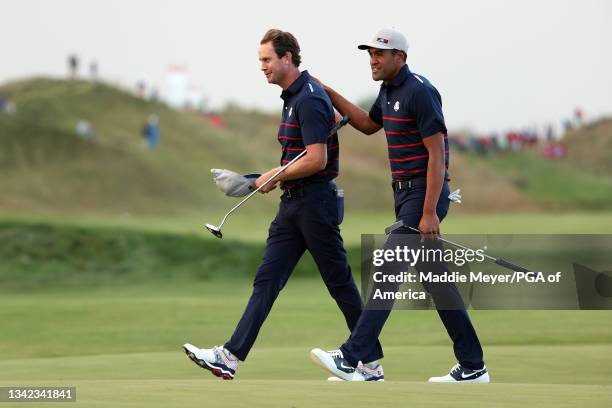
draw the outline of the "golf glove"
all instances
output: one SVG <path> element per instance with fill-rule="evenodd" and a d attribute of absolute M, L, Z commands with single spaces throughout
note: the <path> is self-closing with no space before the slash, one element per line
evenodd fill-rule
<path fill-rule="evenodd" d="M 213 180 L 217 186 L 226 196 L 235 197 L 243 197 L 250 193 L 256 189 L 255 181 L 261 174 L 253 174 L 241 175 L 232 171 L 224 169 L 211 169 Z"/>
<path fill-rule="evenodd" d="M 450 201 L 455 203 L 460 204 L 461 202 L 461 190 L 459 189 L 456 190 L 450 193 L 448 197 Z"/>

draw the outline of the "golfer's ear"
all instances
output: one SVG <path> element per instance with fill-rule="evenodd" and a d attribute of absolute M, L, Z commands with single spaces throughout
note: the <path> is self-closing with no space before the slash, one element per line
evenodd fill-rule
<path fill-rule="evenodd" d="M 285 64 L 289 64 L 292 60 L 292 53 L 289 51 L 287 51 L 283 57 L 284 60 L 285 58 Z"/>

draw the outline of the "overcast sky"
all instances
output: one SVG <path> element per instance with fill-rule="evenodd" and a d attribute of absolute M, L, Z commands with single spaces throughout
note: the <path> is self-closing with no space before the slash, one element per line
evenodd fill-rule
<path fill-rule="evenodd" d="M 441 91 L 448 128 L 471 127 L 480 131 L 501 130 L 510 127 L 559 121 L 579 106 L 591 117 L 612 113 L 612 0 L 532 0 L 496 1 L 492 0 L 348 1 L 290 1 L 120 0 L 0 0 L 0 82 L 31 75 L 66 75 L 66 55 L 76 52 L 87 66 L 92 59 L 98 60 L 101 77 L 130 86 L 141 78 L 163 90 L 168 64 L 185 64 L 191 83 L 205 92 L 211 106 L 221 106 L 228 101 L 269 110 L 280 110 L 279 88 L 267 84 L 259 68 L 257 49 L 262 36 L 268 28 L 280 28 L 296 35 L 302 48 L 303 68 L 327 82 L 350 99 L 356 100 L 377 94 L 379 84 L 371 80 L 367 54 L 356 49 L 357 42 L 369 39 L 379 27 L 394 26 L 405 33 L 409 42 L 408 64 L 412 70 L 427 77 Z"/>

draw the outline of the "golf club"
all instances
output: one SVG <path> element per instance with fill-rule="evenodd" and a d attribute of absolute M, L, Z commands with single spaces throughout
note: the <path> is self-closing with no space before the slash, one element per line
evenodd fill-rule
<path fill-rule="evenodd" d="M 308 152 L 304 150 L 289 162 L 280 168 L 273 176 L 252 192 L 226 213 L 220 224 L 217 226 L 210 224 L 205 224 L 205 228 L 209 231 L 216 237 L 221 239 L 223 237 L 221 229 L 229 216 L 231 214 L 255 194 L 290 166 Z M 350 118 L 347 116 L 343 116 L 342 119 L 335 123 L 329 133 L 330 136 L 337 132 L 342 127 L 349 122 Z"/>
<path fill-rule="evenodd" d="M 520 266 L 515 265 L 500 258 L 496 258 L 492 256 L 483 253 L 483 256 L 488 259 L 503 267 L 513 271 L 522 272 L 532 272 L 528 269 Z M 410 226 L 406 226 L 402 220 L 400 220 L 385 229 L 385 234 L 388 235 L 394 231 L 402 227 L 406 227 L 410 230 L 421 233 L 418 229 Z M 460 244 L 459 244 L 441 237 L 436 237 L 440 240 L 444 242 L 465 250 L 475 251 L 471 249 Z"/>

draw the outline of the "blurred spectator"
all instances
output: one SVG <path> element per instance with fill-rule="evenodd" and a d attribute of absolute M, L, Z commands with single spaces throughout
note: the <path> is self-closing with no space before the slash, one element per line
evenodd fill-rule
<path fill-rule="evenodd" d="M 97 61 L 93 60 L 90 64 L 89 69 L 91 81 L 95 83 L 96 82 L 98 81 L 98 65 Z"/>
<path fill-rule="evenodd" d="M 574 116 L 575 122 L 577 127 L 581 127 L 583 124 L 583 112 L 581 108 L 577 107 L 574 111 Z"/>
<path fill-rule="evenodd" d="M 149 98 L 150 101 L 154 103 L 158 102 L 159 100 L 159 92 L 157 88 L 153 88 L 150 93 Z"/>
<path fill-rule="evenodd" d="M 145 97 L 146 85 L 145 81 L 141 80 L 137 82 L 136 87 L 138 97 L 143 98 Z"/>
<path fill-rule="evenodd" d="M 448 139 L 451 149 L 455 149 L 459 151 L 464 152 L 468 150 L 468 148 L 465 141 L 465 135 L 462 133 L 457 133 L 450 135 Z"/>
<path fill-rule="evenodd" d="M 95 132 L 93 128 L 88 120 L 80 119 L 75 128 L 76 130 L 77 135 L 85 139 L 90 139 L 95 137 Z"/>
<path fill-rule="evenodd" d="M 146 145 L 150 150 L 152 150 L 158 147 L 160 141 L 159 122 L 159 118 L 155 115 L 150 115 L 148 119 L 143 128 L 142 135 L 145 139 Z"/>
<path fill-rule="evenodd" d="M 16 110 L 15 106 L 6 95 L 0 94 L 0 113 L 12 114 L 16 112 Z"/>
<path fill-rule="evenodd" d="M 78 73 L 79 62 L 79 58 L 76 54 L 72 54 L 68 56 L 68 61 L 69 75 L 71 79 L 75 79 Z"/>
<path fill-rule="evenodd" d="M 211 125 L 216 128 L 225 128 L 225 122 L 222 116 L 218 114 L 211 114 L 207 117 Z"/>
<path fill-rule="evenodd" d="M 506 139 L 507 145 L 510 151 L 516 151 L 520 150 L 521 146 L 521 139 L 518 133 L 514 131 L 511 131 L 507 132 L 505 137 Z"/>
<path fill-rule="evenodd" d="M 507 151 L 509 148 L 509 146 L 507 138 L 500 134 L 495 134 L 495 136 L 499 150 L 502 151 Z"/>
<path fill-rule="evenodd" d="M 475 139 L 475 150 L 477 154 L 484 155 L 488 155 L 494 152 L 495 147 L 493 143 L 493 138 L 490 136 L 480 136 Z"/>
<path fill-rule="evenodd" d="M 555 138 L 555 133 L 554 128 L 552 124 L 549 124 L 546 129 L 546 139 L 548 142 L 552 142 Z"/>
<path fill-rule="evenodd" d="M 566 147 L 563 143 L 557 142 L 549 142 L 543 147 L 542 151 L 542 155 L 546 158 L 552 160 L 556 160 L 565 159 L 567 151 Z"/>

